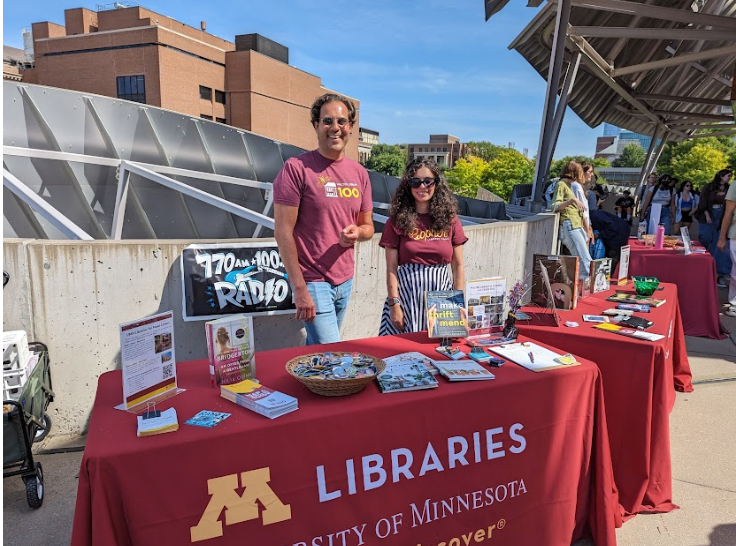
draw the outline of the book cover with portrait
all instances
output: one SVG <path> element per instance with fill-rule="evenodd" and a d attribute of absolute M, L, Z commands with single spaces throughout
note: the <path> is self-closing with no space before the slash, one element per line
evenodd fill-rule
<path fill-rule="evenodd" d="M 562 310 L 574 309 L 577 305 L 578 295 L 578 270 L 579 266 L 578 257 L 574 256 L 533 254 L 533 263 L 531 301 L 543 308 L 551 307 L 550 298 L 554 298 L 555 308 Z M 541 271 L 543 267 L 546 270 L 551 294 L 547 290 L 545 281 Z"/>
<path fill-rule="evenodd" d="M 252 317 L 243 315 L 232 315 L 205 323 L 208 351 L 211 385 L 215 387 L 237 383 L 247 379 L 255 379 L 255 354 Z"/>

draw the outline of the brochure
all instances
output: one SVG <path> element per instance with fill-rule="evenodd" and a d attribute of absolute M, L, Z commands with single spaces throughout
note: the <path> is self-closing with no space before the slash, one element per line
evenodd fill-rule
<path fill-rule="evenodd" d="M 496 353 L 515 363 L 532 371 L 537 372 L 567 367 L 580 364 L 572 354 L 562 355 L 540 346 L 532 342 L 524 342 L 495 347 L 491 350 Z"/>
<path fill-rule="evenodd" d="M 238 383 L 221 386 L 221 396 L 226 399 L 243 407 L 272 419 L 293 411 L 298 410 L 298 400 L 293 397 L 277 391 L 274 391 L 260 384 L 250 380 L 245 380 Z"/>
<path fill-rule="evenodd" d="M 225 317 L 205 323 L 211 384 L 214 388 L 222 385 L 237 383 L 246 379 L 255 379 L 255 354 L 252 317 L 241 314 Z"/>
<path fill-rule="evenodd" d="M 396 357 L 391 357 L 384 359 L 387 367 L 377 377 L 378 384 L 383 393 L 410 391 L 436 388 L 438 385 L 437 380 L 427 368 L 424 361 L 426 357 L 418 359 L 405 358 L 403 354 Z"/>
<path fill-rule="evenodd" d="M 689 233 L 689 230 L 687 226 L 684 226 L 680 228 L 684 250 L 684 255 L 688 255 L 692 253 L 691 240 Z"/>
<path fill-rule="evenodd" d="M 174 327 L 173 310 L 163 313 L 122 324 L 119 328 L 120 333 L 123 395 L 123 409 L 134 411 L 143 410 L 148 403 L 165 399 L 178 393 L 174 337 Z"/>
<path fill-rule="evenodd" d="M 465 353 L 458 348 L 448 347 L 443 346 L 439 346 L 435 348 L 438 353 L 448 358 L 455 360 L 463 359 L 466 356 Z"/>
<path fill-rule="evenodd" d="M 470 337 L 497 332 L 503 330 L 504 306 L 504 301 L 506 289 L 506 279 L 501 277 L 467 281 L 465 295 L 466 299 L 466 307 L 468 311 L 468 328 Z"/>
<path fill-rule="evenodd" d="M 625 310 L 635 312 L 650 313 L 650 306 L 645 304 L 639 304 L 619 303 L 616 308 L 620 310 Z"/>
<path fill-rule="evenodd" d="M 212 428 L 230 416 L 232 414 L 226 413 L 218 412 L 203 410 L 185 422 L 185 424 L 209 428 Z"/>
<path fill-rule="evenodd" d="M 467 337 L 468 331 L 467 311 L 465 307 L 464 293 L 460 290 L 451 290 L 447 291 L 426 291 L 426 305 L 428 332 L 429 338 L 448 338 Z"/>
<path fill-rule="evenodd" d="M 495 379 L 495 375 L 479 364 L 470 360 L 466 360 L 461 362 L 441 361 L 437 361 L 435 364 L 438 368 L 441 374 L 450 381 L 465 381 L 488 380 Z"/>
<path fill-rule="evenodd" d="M 609 322 L 609 318 L 607 316 L 603 315 L 589 315 L 583 314 L 582 317 L 584 322 L 604 323 L 608 323 Z"/>
<path fill-rule="evenodd" d="M 176 411 L 173 407 L 163 411 L 153 411 L 150 417 L 148 413 L 137 416 L 137 436 L 140 437 L 155 435 L 175 431 L 179 429 Z"/>
<path fill-rule="evenodd" d="M 619 272 L 617 284 L 620 285 L 626 285 L 628 282 L 628 274 L 630 259 L 630 252 L 631 248 L 629 244 L 621 247 L 620 251 Z"/>

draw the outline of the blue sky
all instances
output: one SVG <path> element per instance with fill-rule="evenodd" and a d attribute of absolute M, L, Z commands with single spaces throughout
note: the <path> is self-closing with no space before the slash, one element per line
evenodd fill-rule
<path fill-rule="evenodd" d="M 526 6 L 526 0 L 512 0 L 505 9 L 485 23 L 483 0 L 392 0 L 333 0 L 329 3 L 306 0 L 238 1 L 206 4 L 189 0 L 151 0 L 142 6 L 198 28 L 201 20 L 206 20 L 208 32 L 233 42 L 236 34 L 258 33 L 289 47 L 290 65 L 321 77 L 324 86 L 361 100 L 361 125 L 379 131 L 381 143 L 427 143 L 429 133 L 451 133 L 463 141 L 486 140 L 502 146 L 512 141 L 519 152 L 528 147 L 530 157 L 536 153 L 546 83 L 519 54 L 506 48 L 538 11 Z M 39 21 L 64 22 L 63 10 L 78 7 L 96 8 L 96 4 L 68 3 L 37 0 L 29 3 L 5 2 L 3 44 L 22 48 L 21 28 Z M 596 137 L 602 135 L 602 125 L 592 130 L 568 109 L 555 156 L 594 154 Z"/>

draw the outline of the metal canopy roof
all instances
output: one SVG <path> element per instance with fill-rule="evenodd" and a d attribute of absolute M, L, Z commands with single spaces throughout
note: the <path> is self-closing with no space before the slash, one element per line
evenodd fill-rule
<path fill-rule="evenodd" d="M 736 124 L 729 108 L 736 53 L 736 0 L 568 0 L 570 7 L 564 55 L 565 64 L 569 63 L 575 53 L 580 52 L 582 62 L 567 103 L 591 128 L 605 122 L 639 133 L 653 135 L 657 129 L 670 140 L 683 141 L 705 125 L 722 122 L 722 134 L 736 134 Z M 549 0 L 508 48 L 517 50 L 546 80 L 549 72 L 558 1 Z M 504 6 L 509 0 L 486 0 L 487 18 Z M 530 0 L 529 5 L 539 5 L 542 0 Z"/>

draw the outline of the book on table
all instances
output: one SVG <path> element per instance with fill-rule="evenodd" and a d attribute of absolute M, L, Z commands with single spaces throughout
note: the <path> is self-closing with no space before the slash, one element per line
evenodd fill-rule
<path fill-rule="evenodd" d="M 252 317 L 243 315 L 231 315 L 205 323 L 211 383 L 212 387 L 236 383 L 248 379 L 256 379 L 256 367 Z"/>
<path fill-rule="evenodd" d="M 421 363 L 431 374 L 435 375 L 439 373 L 437 369 L 434 365 L 434 360 L 421 353 L 414 351 L 402 353 L 383 359 L 384 363 L 388 366 L 389 363 L 396 363 L 400 362 L 413 363 Z"/>
<path fill-rule="evenodd" d="M 591 260 L 591 269 L 590 273 L 591 287 L 591 293 L 597 293 L 606 291 L 610 289 L 610 281 L 612 260 L 609 258 Z"/>
<path fill-rule="evenodd" d="M 435 361 L 435 365 L 438 367 L 440 374 L 450 381 L 467 381 L 488 380 L 495 379 L 495 375 L 479 364 L 471 360 L 465 360 L 461 361 Z"/>
<path fill-rule="evenodd" d="M 378 385 L 383 393 L 402 392 L 436 388 L 438 384 L 437 380 L 427 367 L 427 360 L 432 365 L 434 361 L 418 353 L 406 353 L 383 359 L 386 367 L 377 377 Z M 412 357 L 412 354 L 419 356 Z"/>
<path fill-rule="evenodd" d="M 575 256 L 534 254 L 533 258 L 532 277 L 531 301 L 543 308 L 551 308 L 553 302 L 555 308 L 566 310 L 576 308 L 578 299 L 578 283 L 579 259 Z M 547 276 L 543 275 L 542 268 L 546 270 Z M 553 301 L 548 300 L 553 297 Z"/>
<path fill-rule="evenodd" d="M 642 296 L 628 292 L 617 292 L 605 299 L 612 302 L 630 304 L 647 305 L 651 307 L 659 307 L 665 303 L 666 303 L 666 299 L 656 299 L 649 296 Z"/>
<path fill-rule="evenodd" d="M 298 409 L 298 399 L 280 392 L 272 390 L 252 380 L 245 380 L 234 384 L 221 385 L 221 396 L 226 399 L 240 406 L 272 419 Z"/>
<path fill-rule="evenodd" d="M 426 307 L 428 330 L 428 337 L 433 338 L 455 338 L 468 336 L 468 323 L 463 290 L 449 290 L 445 291 L 426 291 Z"/>

